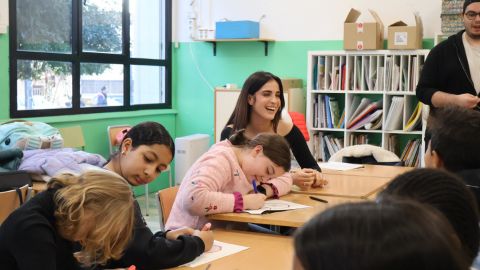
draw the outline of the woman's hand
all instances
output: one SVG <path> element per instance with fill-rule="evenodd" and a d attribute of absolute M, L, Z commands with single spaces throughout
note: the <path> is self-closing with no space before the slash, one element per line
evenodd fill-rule
<path fill-rule="evenodd" d="M 253 210 L 261 208 L 264 205 L 266 198 L 265 194 L 257 193 L 255 194 L 249 194 L 243 195 L 243 201 L 244 209 L 249 209 Z"/>
<path fill-rule="evenodd" d="M 315 188 L 322 187 L 328 183 L 321 173 L 316 170 L 308 168 L 304 168 L 302 169 L 294 170 L 290 172 L 292 176 L 293 182 L 293 184 L 297 186 L 301 189 L 307 189 L 311 187 Z"/>

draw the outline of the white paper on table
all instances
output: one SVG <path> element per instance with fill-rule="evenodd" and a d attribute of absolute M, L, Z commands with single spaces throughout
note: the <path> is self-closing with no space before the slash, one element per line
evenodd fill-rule
<path fill-rule="evenodd" d="M 214 240 L 213 246 L 210 250 L 205 252 L 194 260 L 190 262 L 183 265 L 184 266 L 192 267 L 196 267 L 200 265 L 205 264 L 223 257 L 231 255 L 250 248 L 248 247 L 232 244 L 227 243 Z"/>
<path fill-rule="evenodd" d="M 326 163 L 318 163 L 321 169 L 328 169 L 342 171 L 350 170 L 364 167 L 363 165 L 359 164 L 355 164 L 339 162 L 328 162 Z"/>
<path fill-rule="evenodd" d="M 255 210 L 244 210 L 244 212 L 257 215 L 262 214 L 265 212 L 285 211 L 305 208 L 312 207 L 310 206 L 304 205 L 291 202 L 282 200 L 267 200 L 262 208 Z"/>

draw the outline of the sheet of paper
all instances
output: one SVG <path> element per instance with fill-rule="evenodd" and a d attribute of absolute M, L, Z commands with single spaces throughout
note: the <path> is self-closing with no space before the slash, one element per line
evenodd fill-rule
<path fill-rule="evenodd" d="M 223 257 L 231 255 L 250 248 L 248 247 L 217 241 L 215 239 L 211 250 L 205 252 L 194 260 L 188 263 L 184 264 L 184 266 L 192 267 L 193 268 L 203 264 L 205 264 Z"/>
<path fill-rule="evenodd" d="M 307 208 L 311 206 L 304 205 L 282 200 L 267 200 L 262 208 L 255 210 L 244 210 L 244 212 L 257 215 L 261 214 L 267 211 L 283 211 Z"/>
<path fill-rule="evenodd" d="M 350 170 L 363 167 L 364 166 L 360 164 L 356 164 L 337 162 L 328 162 L 326 163 L 318 163 L 321 169 L 328 169 L 342 171 Z"/>

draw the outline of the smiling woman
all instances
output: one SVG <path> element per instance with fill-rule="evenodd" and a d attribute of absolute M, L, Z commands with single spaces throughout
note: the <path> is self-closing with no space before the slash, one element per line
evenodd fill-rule
<path fill-rule="evenodd" d="M 280 78 L 268 72 L 259 71 L 250 75 L 246 80 L 243 86 L 234 110 L 221 134 L 221 140 L 227 139 L 234 132 L 244 129 L 246 138 L 252 138 L 261 132 L 274 133 L 281 135 L 287 140 L 294 155 L 298 163 L 302 169 L 292 172 L 293 183 L 302 189 L 311 186 L 322 186 L 326 183 L 321 174 L 321 169 L 313 157 L 299 128 L 289 121 L 285 121 L 281 119 L 282 110 L 285 106 L 282 83 Z"/>

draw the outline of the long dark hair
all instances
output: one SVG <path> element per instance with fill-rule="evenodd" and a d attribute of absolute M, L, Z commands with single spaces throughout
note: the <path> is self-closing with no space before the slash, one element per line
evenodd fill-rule
<path fill-rule="evenodd" d="M 228 140 L 235 146 L 240 147 L 251 149 L 260 144 L 263 148 L 263 154 L 267 157 L 274 163 L 279 166 L 281 166 L 287 173 L 290 169 L 291 165 L 291 155 L 290 148 L 287 141 L 281 136 L 273 133 L 258 133 L 255 137 L 251 139 L 247 139 L 244 134 L 245 130 L 240 130 L 232 135 Z"/>
<path fill-rule="evenodd" d="M 276 81 L 279 87 L 280 93 L 280 97 L 281 105 L 279 109 L 275 115 L 272 121 L 273 126 L 273 130 L 276 132 L 281 117 L 281 113 L 285 105 L 285 102 L 283 94 L 283 87 L 280 78 L 276 76 L 271 73 L 263 71 L 257 71 L 249 76 L 244 83 L 239 97 L 238 98 L 235 108 L 228 121 L 227 122 L 226 126 L 233 125 L 233 131 L 235 131 L 246 128 L 250 120 L 251 112 L 251 107 L 248 102 L 248 97 L 255 94 L 264 85 L 268 82 L 272 80 Z"/>
<path fill-rule="evenodd" d="M 390 197 L 406 198 L 430 205 L 440 211 L 447 219 L 455 230 L 460 241 L 464 252 L 472 263 L 475 258 L 479 250 L 480 230 L 478 225 L 479 219 L 476 201 L 474 196 L 461 179 L 449 172 L 437 169 L 416 169 L 398 176 L 379 194 L 377 200 L 380 201 Z"/>

